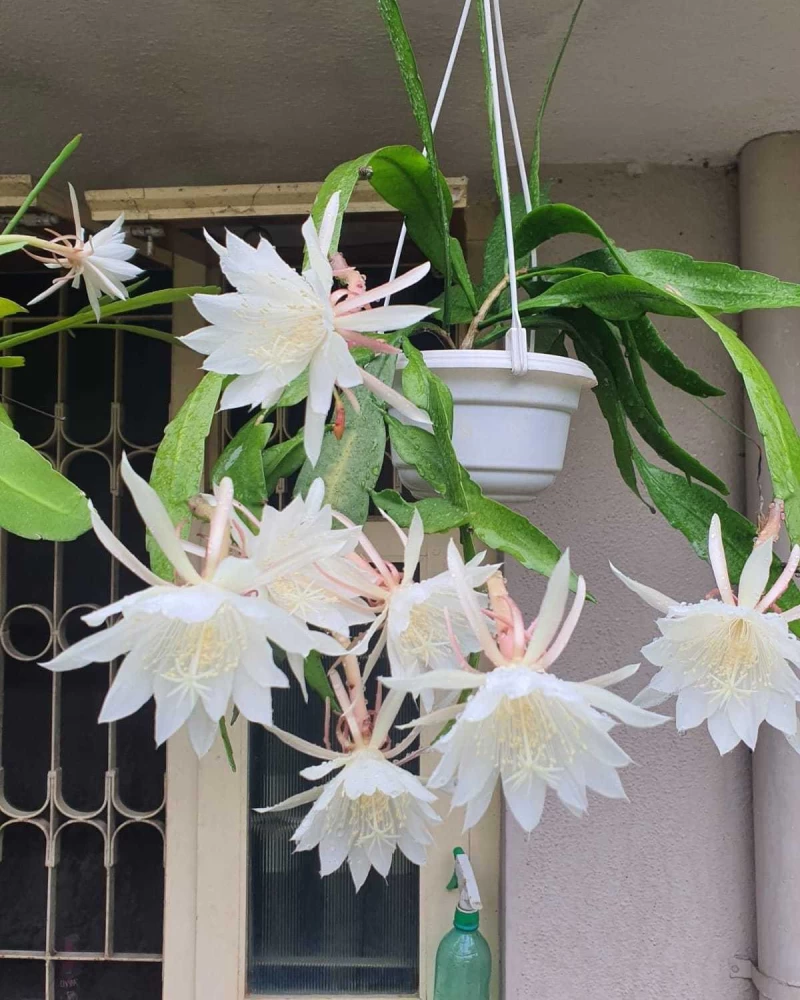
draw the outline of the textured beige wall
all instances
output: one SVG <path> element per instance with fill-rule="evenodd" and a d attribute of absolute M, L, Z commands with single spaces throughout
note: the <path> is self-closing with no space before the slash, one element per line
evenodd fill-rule
<path fill-rule="evenodd" d="M 589 815 L 578 821 L 550 793 L 541 826 L 528 839 L 508 816 L 505 831 L 505 976 L 507 1000 L 700 1000 L 748 1000 L 754 994 L 748 981 L 729 979 L 728 962 L 737 953 L 754 954 L 754 906 L 749 753 L 740 749 L 721 759 L 704 728 L 679 737 L 671 725 L 654 731 L 620 730 L 619 742 L 635 761 L 622 775 L 631 803 L 612 802 L 591 794 Z M 609 558 L 630 574 L 679 598 L 699 598 L 713 586 L 709 572 L 678 533 L 650 511 L 623 485 L 615 469 L 608 435 L 593 397 L 588 393 L 573 424 L 565 470 L 556 485 L 522 510 L 562 545 L 570 545 L 575 566 L 584 573 L 599 604 L 587 607 L 577 633 L 558 669 L 566 677 L 580 679 L 638 660 L 640 646 L 653 635 L 653 613 L 613 579 L 606 562 Z M 582 205 L 627 249 L 655 246 L 684 251 L 700 258 L 737 260 L 737 219 L 734 180 L 721 170 L 660 167 L 633 177 L 624 169 L 573 166 L 549 171 L 552 198 Z M 743 501 L 742 439 L 697 402 L 653 378 L 654 395 L 675 438 L 728 480 L 736 505 Z M 741 424 L 742 397 L 727 356 L 705 328 L 682 319 L 659 324 L 677 353 L 730 395 L 710 405 L 727 418 Z M 543 589 L 542 580 L 511 565 L 510 586 L 527 613 L 535 610 Z M 630 680 L 619 689 L 629 697 L 644 684 L 644 677 Z"/>

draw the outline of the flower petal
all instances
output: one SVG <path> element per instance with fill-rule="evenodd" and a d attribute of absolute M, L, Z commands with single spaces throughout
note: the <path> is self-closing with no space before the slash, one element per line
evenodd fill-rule
<path fill-rule="evenodd" d="M 620 581 L 649 605 L 657 610 L 665 613 L 669 612 L 671 608 L 676 607 L 679 603 L 656 590 L 640 583 L 624 575 L 613 564 L 609 563 L 611 569 Z"/>
<path fill-rule="evenodd" d="M 722 536 L 720 517 L 715 513 L 712 517 L 709 530 L 708 547 L 709 561 L 723 602 L 732 606 L 736 603 L 730 581 Z"/>
<path fill-rule="evenodd" d="M 337 330 L 350 330 L 363 333 L 377 333 L 395 331 L 418 323 L 436 311 L 435 307 L 408 305 L 389 305 L 336 317 L 335 323 Z"/>
<path fill-rule="evenodd" d="M 738 601 L 740 606 L 754 608 L 759 601 L 767 585 L 772 562 L 773 548 L 773 541 L 769 540 L 756 545 L 746 561 L 741 573 L 738 589 Z"/>
<path fill-rule="evenodd" d="M 55 672 L 62 672 L 82 667 L 95 662 L 108 662 L 131 649 L 136 639 L 136 626 L 131 620 L 123 620 L 118 622 L 109 629 L 105 628 L 73 644 L 49 661 L 41 662 L 39 665 Z"/>
<path fill-rule="evenodd" d="M 522 661 L 527 665 L 534 663 L 544 654 L 557 632 L 563 617 L 569 594 L 569 585 L 571 576 L 569 554 L 567 548 L 559 559 L 550 576 L 537 618 L 533 633 Z"/>
<path fill-rule="evenodd" d="M 302 791 L 272 806 L 255 808 L 252 811 L 259 813 L 271 813 L 291 810 L 315 801 L 323 792 L 325 786 L 319 786 Z"/>
<path fill-rule="evenodd" d="M 590 704 L 601 711 L 616 717 L 626 724 L 641 728 L 651 728 L 668 721 L 668 717 L 647 711 L 604 689 L 582 684 L 582 697 Z M 576 686 L 570 682 L 570 687 Z"/>
<path fill-rule="evenodd" d="M 153 673 L 146 668 L 134 650 L 125 658 L 116 675 L 103 703 L 98 719 L 99 723 L 111 723 L 134 713 L 146 703 L 153 695 Z"/>
<path fill-rule="evenodd" d="M 339 309 L 334 309 L 335 313 L 344 312 L 348 313 L 352 310 L 361 310 L 365 306 L 375 301 L 395 294 L 415 284 L 428 274 L 431 266 L 429 262 L 425 262 L 396 277 L 392 280 L 375 287 L 357 296 L 352 297 L 343 301 Z"/>

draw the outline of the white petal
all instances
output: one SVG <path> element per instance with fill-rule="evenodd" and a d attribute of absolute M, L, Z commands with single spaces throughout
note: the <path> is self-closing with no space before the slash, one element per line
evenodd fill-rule
<path fill-rule="evenodd" d="M 617 569 L 613 564 L 609 563 L 611 570 L 621 582 L 648 604 L 657 610 L 666 613 L 668 612 L 679 603 L 656 590 L 640 583 L 626 576 Z"/>
<path fill-rule="evenodd" d="M 315 466 L 319 459 L 327 420 L 327 412 L 317 412 L 307 403 L 305 412 L 304 431 L 304 449 L 311 466 Z"/>
<path fill-rule="evenodd" d="M 607 690 L 583 684 L 581 693 L 585 701 L 591 704 L 596 708 L 618 718 L 627 725 L 643 728 L 650 728 L 661 724 L 667 721 L 667 717 L 646 711 Z"/>
<path fill-rule="evenodd" d="M 131 652 L 125 659 L 120 667 L 104 700 L 98 719 L 99 723 L 111 723 L 132 714 L 140 709 L 153 695 L 153 673 L 144 668 L 141 659 Z"/>
<path fill-rule="evenodd" d="M 561 622 L 569 595 L 570 569 L 569 550 L 567 549 L 560 557 L 550 576 L 537 618 L 534 630 L 523 659 L 524 664 L 531 664 L 537 661 L 545 652 L 555 636 Z"/>
<path fill-rule="evenodd" d="M 710 525 L 708 543 L 709 560 L 720 594 L 721 600 L 730 605 L 736 604 L 730 582 L 722 536 L 720 517 L 715 513 L 712 517 Z"/>
<path fill-rule="evenodd" d="M 305 241 L 310 267 L 319 282 L 321 290 L 328 291 L 332 287 L 333 279 L 332 270 L 326 254 L 321 247 L 319 236 L 310 216 L 300 228 Z"/>
<path fill-rule="evenodd" d="M 165 582 L 129 551 L 105 524 L 93 505 L 89 502 L 90 516 L 93 529 L 101 543 L 118 561 L 145 582 L 152 586 L 162 586 Z"/>
<path fill-rule="evenodd" d="M 743 567 L 739 582 L 738 595 L 739 604 L 744 607 L 753 608 L 759 601 L 767 585 L 772 562 L 773 546 L 771 541 L 766 541 L 756 545 Z"/>
<path fill-rule="evenodd" d="M 422 518 L 418 510 L 414 510 L 408 533 L 408 540 L 405 547 L 403 573 L 405 578 L 412 579 L 419 564 L 419 560 L 425 536 Z"/>
<path fill-rule="evenodd" d="M 253 811 L 259 813 L 268 813 L 286 811 L 302 806 L 315 801 L 323 792 L 325 786 L 317 786 L 294 795 L 272 806 L 255 808 Z"/>
<path fill-rule="evenodd" d="M 236 671 L 233 684 L 232 696 L 234 703 L 243 715 L 249 722 L 256 723 L 269 727 L 272 722 L 272 687 L 259 685 L 248 673 L 241 669 Z"/>
<path fill-rule="evenodd" d="M 647 686 L 633 698 L 632 704 L 642 708 L 649 709 L 659 706 L 672 697 L 672 693 L 660 691 L 649 686 Z"/>
<path fill-rule="evenodd" d="M 340 192 L 336 191 L 331 197 L 326 205 L 320 225 L 319 232 L 319 243 L 321 251 L 325 256 L 330 256 L 332 239 L 339 212 L 340 198 Z"/>
<path fill-rule="evenodd" d="M 381 681 L 385 687 L 410 693 L 415 696 L 425 689 L 454 690 L 469 690 L 485 684 L 487 675 L 478 673 L 469 673 L 458 670 L 437 670 L 413 677 L 381 677 Z"/>
<path fill-rule="evenodd" d="M 436 307 L 425 307 L 410 305 L 389 305 L 350 314 L 336 318 L 336 328 L 341 330 L 365 333 L 376 333 L 394 331 L 413 325 L 421 321 L 436 311 Z"/>
<path fill-rule="evenodd" d="M 787 735 L 794 735 L 798 728 L 797 705 L 795 698 L 790 695 L 780 692 L 770 692 L 766 721 L 772 726 L 782 731 Z"/>
<path fill-rule="evenodd" d="M 512 813 L 522 829 L 529 833 L 537 826 L 541 818 L 546 794 L 546 783 L 536 776 L 531 776 L 525 781 L 503 781 L 503 789 L 505 798 Z"/>
<path fill-rule="evenodd" d="M 176 732 L 187 721 L 195 706 L 195 700 L 192 695 L 157 676 L 154 680 L 154 691 L 156 699 L 156 744 L 160 745 Z"/>
<path fill-rule="evenodd" d="M 170 562 L 184 580 L 193 583 L 201 582 L 201 578 L 183 550 L 171 519 L 154 489 L 133 470 L 124 452 L 121 463 L 122 479 L 128 487 L 135 504 L 143 520 L 152 533 L 156 541 Z"/>
<path fill-rule="evenodd" d="M 191 744 L 197 756 L 202 758 L 210 750 L 215 740 L 219 727 L 219 720 L 215 721 L 209 717 L 202 705 L 198 702 L 188 720 L 188 732 Z"/>
<path fill-rule="evenodd" d="M 728 717 L 735 731 L 751 750 L 755 748 L 760 721 L 753 711 L 752 699 L 739 700 L 734 697 L 726 704 Z"/>
<path fill-rule="evenodd" d="M 341 304 L 349 312 L 353 310 L 361 310 L 364 306 L 387 296 L 391 296 L 415 284 L 427 275 L 430 270 L 430 262 L 425 262 L 396 277 L 392 280 L 375 287 L 357 296 L 351 297 Z"/>
<path fill-rule="evenodd" d="M 344 755 L 340 753 L 326 749 L 271 725 L 267 725 L 265 728 L 283 742 L 301 753 L 323 760 L 336 760 L 341 759 Z"/>
<path fill-rule="evenodd" d="M 591 685 L 606 688 L 621 682 L 634 675 L 639 670 L 639 663 L 626 666 L 605 674 L 590 679 L 584 682 Z"/>
<path fill-rule="evenodd" d="M 363 369 L 359 369 L 362 374 L 363 383 L 373 394 L 387 403 L 403 416 L 417 425 L 426 428 L 431 428 L 432 424 L 429 415 L 392 387 L 383 382 L 371 373 Z"/>
<path fill-rule="evenodd" d="M 740 738 L 734 729 L 725 710 L 721 709 L 708 718 L 708 731 L 721 754 L 726 754 L 740 742 Z"/>
<path fill-rule="evenodd" d="M 678 695 L 675 716 L 677 730 L 684 731 L 696 727 L 708 718 L 711 709 L 710 704 L 710 699 L 707 693 L 695 687 L 687 686 L 682 689 Z"/>
<path fill-rule="evenodd" d="M 104 628 L 72 645 L 51 660 L 39 664 L 53 672 L 61 672 L 78 668 L 97 662 L 108 662 L 131 649 L 136 640 L 136 627 L 133 622 L 122 620 L 108 629 Z"/>

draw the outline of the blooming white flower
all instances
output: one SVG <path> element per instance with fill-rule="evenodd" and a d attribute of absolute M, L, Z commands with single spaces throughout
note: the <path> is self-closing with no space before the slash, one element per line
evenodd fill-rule
<path fill-rule="evenodd" d="M 427 847 L 432 841 L 430 827 L 442 821 L 432 806 L 437 797 L 426 788 L 418 777 L 393 762 L 416 736 L 416 731 L 390 751 L 381 751 L 405 695 L 393 691 L 382 704 L 368 743 L 361 740 L 355 727 L 356 746 L 349 754 L 328 750 L 273 727 L 267 729 L 284 742 L 301 752 L 322 759 L 324 763 L 306 768 L 299 773 L 311 781 L 338 771 L 329 782 L 293 796 L 277 805 L 255 810 L 260 813 L 291 809 L 310 802 L 315 803 L 292 836 L 299 852 L 319 848 L 321 876 L 337 870 L 347 859 L 356 890 L 360 889 L 372 866 L 385 878 L 389 871 L 396 847 L 414 864 L 425 864 Z"/>
<path fill-rule="evenodd" d="M 435 310 L 428 307 L 398 305 L 365 309 L 371 302 L 417 283 L 428 272 L 430 264 L 423 264 L 386 284 L 355 296 L 333 291 L 334 276 L 328 256 L 339 205 L 338 191 L 329 201 L 318 232 L 311 217 L 302 226 L 309 266 L 301 275 L 292 269 L 263 237 L 255 248 L 228 232 L 225 247 L 206 236 L 219 257 L 224 275 L 238 291 L 217 296 L 198 294 L 192 298 L 200 314 L 211 324 L 181 338 L 188 346 L 208 356 L 202 366 L 208 370 L 237 376 L 226 389 L 220 402 L 223 409 L 241 406 L 266 407 L 276 404 L 287 384 L 308 369 L 309 389 L 303 442 L 310 461 L 317 462 L 335 385 L 348 389 L 363 384 L 414 420 L 429 424 L 427 416 L 389 386 L 358 366 L 349 351 L 351 345 L 365 345 L 374 351 L 395 350 L 364 333 L 395 331 L 420 321 Z"/>
<path fill-rule="evenodd" d="M 179 540 L 169 516 L 154 490 L 136 474 L 123 456 L 121 474 L 147 527 L 183 582 L 181 586 L 162 580 L 126 549 L 91 508 L 92 525 L 101 543 L 124 565 L 149 586 L 83 617 L 93 627 L 120 611 L 121 621 L 76 643 L 43 665 L 54 671 L 64 671 L 125 656 L 102 707 L 99 721 L 112 722 L 136 711 L 153 695 L 156 702 L 156 742 L 161 744 L 188 720 L 190 738 L 198 756 L 208 751 L 231 699 L 249 721 L 272 723 L 272 687 L 287 687 L 288 677 L 275 665 L 270 641 L 295 655 L 306 656 L 313 648 L 336 656 L 343 648 L 330 636 L 311 631 L 287 612 L 259 596 L 260 572 L 253 560 L 227 555 L 230 539 L 233 492 L 229 478 L 220 484 L 202 570 L 198 572 L 186 554 L 194 547 Z"/>
<path fill-rule="evenodd" d="M 362 573 L 359 583 L 361 590 L 380 610 L 377 625 L 385 627 L 379 643 L 386 645 L 392 677 L 410 678 L 431 670 L 460 669 L 460 659 L 453 646 L 454 640 L 463 653 L 479 652 L 481 646 L 461 606 L 454 577 L 450 569 L 422 581 L 415 581 L 424 539 L 424 526 L 419 512 L 415 511 L 407 534 L 384 514 L 399 536 L 404 548 L 402 573 L 390 562 L 385 561 L 366 538 L 361 543 L 370 560 L 368 573 Z M 462 570 L 469 589 L 481 587 L 497 569 L 496 565 L 482 565 L 485 553 L 479 553 Z M 426 689 L 422 691 L 422 705 L 428 710 L 433 702 L 433 690 Z M 486 595 L 474 593 L 475 602 L 486 605 Z"/>
<path fill-rule="evenodd" d="M 772 539 L 757 543 L 742 569 L 737 594 L 732 589 L 723 545 L 720 521 L 715 513 L 710 524 L 708 551 L 720 598 L 707 598 L 692 604 L 678 602 L 623 575 L 612 566 L 619 579 L 654 608 L 666 614 L 656 622 L 662 635 L 641 649 L 646 659 L 660 669 L 635 700 L 638 705 L 654 706 L 677 694 L 676 723 L 679 730 L 688 730 L 708 721 L 708 731 L 722 755 L 742 741 L 754 749 L 759 728 L 764 720 L 784 733 L 791 744 L 800 752 L 796 703 L 800 700 L 800 681 L 791 666 L 800 667 L 800 641 L 789 631 L 788 624 L 800 617 L 800 606 L 779 614 L 770 609 L 787 589 L 800 562 L 800 547 L 794 547 L 784 570 L 766 594 L 773 553 Z"/>
<path fill-rule="evenodd" d="M 545 672 L 563 651 L 579 619 L 586 593 L 583 577 L 579 577 L 573 606 L 564 619 L 569 592 L 570 570 L 568 551 L 561 557 L 550 578 L 537 620 L 526 629 L 519 608 L 506 594 L 492 601 L 497 627 L 497 640 L 493 639 L 469 582 L 459 552 L 451 541 L 447 557 L 466 616 L 494 668 L 488 673 L 473 672 L 466 663 L 462 672 L 438 671 L 407 681 L 394 678 L 383 680 L 387 686 L 417 692 L 428 686 L 454 690 L 477 689 L 465 704 L 432 713 L 426 720 L 437 724 L 459 713 L 454 726 L 433 745 L 443 755 L 428 783 L 430 788 L 453 788 L 453 806 L 466 806 L 465 829 L 472 827 L 487 810 L 499 777 L 507 803 L 520 826 L 529 833 L 538 825 L 549 786 L 572 813 L 581 814 L 588 808 L 587 787 L 610 798 L 625 798 L 616 770 L 631 760 L 608 735 L 615 723 L 611 715 L 632 726 L 649 727 L 663 722 L 664 718 L 634 706 L 604 688 L 631 675 L 638 667 L 626 667 L 587 682 L 567 682 Z"/>
<path fill-rule="evenodd" d="M 66 269 L 67 273 L 53 280 L 49 288 L 29 301 L 27 305 L 32 305 L 46 298 L 71 280 L 73 288 L 78 288 L 83 277 L 91 308 L 97 320 L 101 319 L 99 299 L 102 294 L 123 300 L 128 298 L 128 291 L 122 282 L 140 275 L 143 270 L 128 262 L 136 253 L 136 248 L 125 244 L 125 233 L 122 228 L 124 221 L 124 212 L 109 226 L 86 238 L 81 222 L 77 198 L 74 188 L 70 183 L 69 188 L 74 220 L 75 234 L 71 236 L 57 236 L 49 242 L 50 246 L 43 244 L 52 254 L 52 258 L 29 254 L 49 268 Z"/>

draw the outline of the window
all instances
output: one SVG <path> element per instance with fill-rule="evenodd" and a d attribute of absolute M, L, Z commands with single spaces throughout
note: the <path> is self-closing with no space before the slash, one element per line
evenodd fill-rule
<path fill-rule="evenodd" d="M 65 1000 L 69 997 L 157 1000 L 161 996 L 165 753 L 154 748 L 152 707 L 113 726 L 97 726 L 96 717 L 109 683 L 109 667 L 102 664 L 57 676 L 35 665 L 88 632 L 79 616 L 130 591 L 136 584 L 89 533 L 68 545 L 31 541 L 8 535 L 0 538 L 0 996 L 5 1000 Z M 30 366 L 3 370 L 0 390 L 19 433 L 88 494 L 102 515 L 141 558 L 145 556 L 138 515 L 118 487 L 116 469 L 124 449 L 139 472 L 146 476 L 167 418 L 170 395 L 170 347 L 120 332 L 58 334 L 21 348 Z M 59 297 L 46 300 L 29 315 L 4 319 L 3 333 L 17 332 L 71 313 L 84 305 L 82 294 L 63 288 Z M 19 271 L 0 275 L 3 295 L 24 301 L 40 290 L 45 279 L 38 268 L 34 275 Z M 150 287 L 163 287 L 172 281 L 169 270 L 150 273 Z M 171 317 L 152 315 L 152 325 L 169 330 Z"/>

